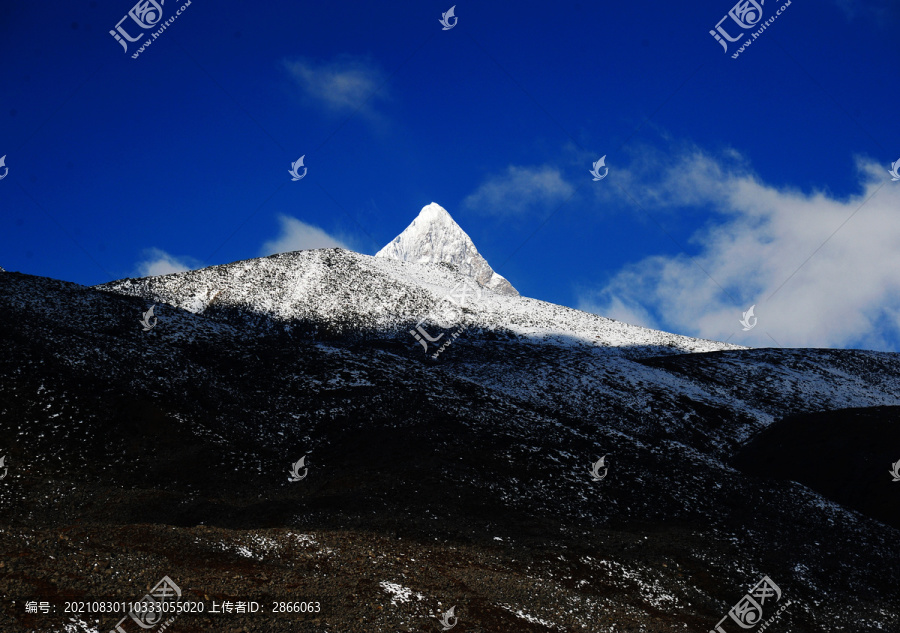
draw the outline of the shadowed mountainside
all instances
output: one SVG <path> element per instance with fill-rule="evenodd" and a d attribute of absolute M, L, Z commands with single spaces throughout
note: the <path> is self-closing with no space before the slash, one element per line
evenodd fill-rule
<path fill-rule="evenodd" d="M 468 330 L 434 362 L 398 321 L 392 328 L 370 309 L 364 325 L 323 315 L 328 305 L 354 311 L 382 302 L 360 300 L 359 279 L 342 268 L 375 259 L 339 251 L 317 251 L 273 258 L 300 274 L 330 280 L 307 291 L 320 310 L 294 316 L 270 295 L 282 287 L 265 259 L 147 280 L 116 282 L 126 295 L 15 273 L 0 274 L 0 417 L 8 475 L 0 484 L 0 554 L 6 563 L 0 593 L 18 601 L 0 608 L 3 631 L 110 630 L 118 618 L 26 615 L 20 602 L 28 597 L 58 600 L 63 596 L 137 598 L 166 574 L 193 599 L 319 599 L 327 608 L 320 615 L 182 616 L 179 631 L 345 631 L 440 630 L 435 616 L 453 605 L 465 631 L 617 630 L 643 631 L 708 630 L 765 574 L 777 583 L 792 604 L 777 624 L 793 631 L 898 630 L 897 529 L 838 505 L 839 491 L 809 489 L 777 470 L 743 474 L 728 464 L 743 443 L 782 416 L 830 408 L 897 406 L 898 355 L 834 350 L 728 350 L 683 354 L 692 341 L 554 307 L 564 320 L 545 337 L 540 309 L 530 317 L 523 310 L 535 300 L 490 296 L 465 308 Z M 360 278 L 410 298 L 414 310 L 440 296 L 457 277 L 436 266 L 430 293 L 375 266 Z M 179 306 L 205 293 L 210 281 L 247 293 L 191 311 Z M 144 333 L 139 319 L 165 292 L 173 303 L 156 304 L 157 326 Z M 858 441 L 859 426 L 834 424 L 832 441 Z M 870 457 L 845 461 L 863 486 L 873 462 Z M 301 482 L 288 483 L 289 466 L 305 454 L 309 472 Z M 590 465 L 605 454 L 608 475 L 593 482 Z M 871 409 L 873 419 L 894 415 L 890 409 Z M 256 274 L 269 279 L 272 287 L 257 287 Z M 633 345 L 618 340 L 633 332 Z"/>

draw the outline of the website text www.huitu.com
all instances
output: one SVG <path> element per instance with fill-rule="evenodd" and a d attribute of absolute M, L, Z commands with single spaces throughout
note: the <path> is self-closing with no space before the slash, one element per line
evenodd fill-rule
<path fill-rule="evenodd" d="M 151 43 L 165 31 L 167 27 L 173 23 L 187 7 L 191 5 L 192 0 L 188 0 L 185 4 L 178 9 L 172 17 L 165 21 L 159 29 L 151 33 L 151 39 L 149 39 L 141 46 L 137 50 L 131 57 L 135 59 L 147 48 L 151 45 Z"/>
<path fill-rule="evenodd" d="M 772 17 L 765 21 L 759 29 L 751 33 L 751 39 L 748 39 L 731 57 L 735 59 L 750 46 L 752 42 L 756 40 L 766 29 L 770 25 L 774 22 L 787 7 L 791 5 L 792 0 L 788 0 L 785 4 L 778 9 Z"/>

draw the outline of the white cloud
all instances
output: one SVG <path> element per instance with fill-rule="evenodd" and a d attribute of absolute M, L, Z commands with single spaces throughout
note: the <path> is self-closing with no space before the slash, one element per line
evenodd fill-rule
<path fill-rule="evenodd" d="M 280 215 L 279 220 L 281 227 L 280 235 L 272 240 L 265 242 L 261 250 L 261 255 L 265 256 L 273 254 L 301 250 L 338 247 L 352 250 L 347 241 L 330 235 L 320 228 L 303 222 L 290 216 Z"/>
<path fill-rule="evenodd" d="M 330 62 L 314 62 L 304 58 L 283 61 L 285 68 L 307 97 L 326 109 L 338 113 L 350 113 L 358 110 L 364 114 L 373 115 L 373 101 L 386 98 L 387 94 L 383 86 L 385 77 L 383 71 L 367 58 L 355 57 L 343 55 Z"/>
<path fill-rule="evenodd" d="M 502 173 L 489 178 L 462 202 L 468 208 L 499 214 L 516 214 L 562 202 L 573 194 L 575 188 L 564 179 L 559 169 L 551 166 L 529 167 L 511 165 Z"/>
<path fill-rule="evenodd" d="M 200 262 L 190 257 L 177 257 L 157 248 L 152 248 L 144 250 L 144 255 L 145 259 L 139 262 L 136 267 L 138 275 L 141 277 L 163 275 L 191 270 L 199 266 Z"/>
<path fill-rule="evenodd" d="M 697 336 L 753 346 L 824 347 L 855 346 L 895 350 L 900 339 L 900 227 L 896 214 L 900 206 L 900 187 L 890 181 L 884 165 L 858 159 L 860 192 L 843 200 L 821 191 L 807 193 L 766 184 L 745 168 L 731 166 L 697 151 L 673 160 L 657 182 L 641 186 L 654 208 L 696 203 L 712 209 L 714 222 L 690 237 L 695 253 L 693 260 L 686 255 L 648 257 L 619 271 L 605 287 L 582 295 L 579 308 L 629 322 Z M 742 312 L 756 303 L 757 327 L 745 333 L 739 323 Z"/>

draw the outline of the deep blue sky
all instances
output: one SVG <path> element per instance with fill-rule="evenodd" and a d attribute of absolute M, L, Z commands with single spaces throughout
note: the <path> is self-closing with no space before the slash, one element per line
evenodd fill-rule
<path fill-rule="evenodd" d="M 332 241 L 371 255 L 405 228 L 425 204 L 438 201 L 461 224 L 490 263 L 525 295 L 667 330 L 754 345 L 864 347 L 897 351 L 900 347 L 900 186 L 887 172 L 900 155 L 900 8 L 885 1 L 796 0 L 735 60 L 708 34 L 733 6 L 732 1 L 697 3 L 530 2 L 456 3 L 457 26 L 444 32 L 438 21 L 453 1 L 216 3 L 196 0 L 135 60 L 108 33 L 134 5 L 128 1 L 0 4 L 0 150 L 10 171 L 0 183 L 0 267 L 92 285 L 172 264 L 193 267 L 256 257 L 284 245 L 313 246 Z M 610 176 L 593 183 L 590 163 L 605 154 Z M 754 303 L 759 326 L 745 333 L 737 320 Z M 292 183 L 289 164 L 305 153 L 306 178 Z M 763 22 L 786 3 L 766 1 Z M 163 22 L 186 2 L 166 1 Z M 722 25 L 733 36 L 742 31 L 729 17 Z M 129 17 L 122 26 L 135 36 L 140 30 Z"/>

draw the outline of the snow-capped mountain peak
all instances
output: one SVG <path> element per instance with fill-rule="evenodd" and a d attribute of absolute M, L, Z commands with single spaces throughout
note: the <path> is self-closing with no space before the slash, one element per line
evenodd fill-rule
<path fill-rule="evenodd" d="M 500 294 L 515 296 L 519 294 L 505 278 L 494 271 L 485 259 L 480 255 L 471 239 L 444 208 L 433 202 L 424 207 L 410 225 L 399 235 L 377 253 L 376 257 L 419 263 L 448 263 L 454 265 L 459 273 L 472 277 L 482 286 Z"/>

